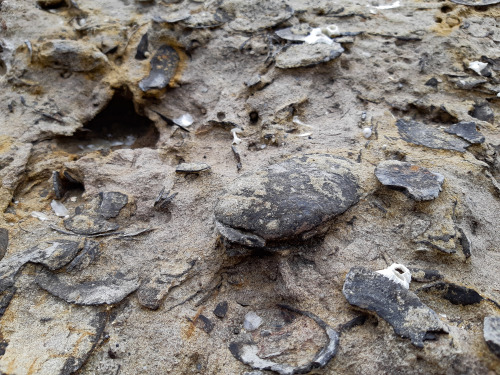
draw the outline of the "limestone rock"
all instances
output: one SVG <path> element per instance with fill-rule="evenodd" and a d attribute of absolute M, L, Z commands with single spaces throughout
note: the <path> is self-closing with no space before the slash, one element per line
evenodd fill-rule
<path fill-rule="evenodd" d="M 402 189 L 408 196 L 417 201 L 431 200 L 437 197 L 441 189 L 444 178 L 441 174 L 432 172 L 425 168 L 408 163 L 394 160 L 380 162 L 375 171 L 375 173 L 379 181 L 384 185 L 397 189 Z"/>
<path fill-rule="evenodd" d="M 393 327 L 396 334 L 410 339 L 414 346 L 423 347 L 423 341 L 429 338 L 433 332 L 448 332 L 448 328 L 441 322 L 437 314 L 421 302 L 417 295 L 400 285 L 393 282 L 381 274 L 374 272 L 362 267 L 353 267 L 347 275 L 343 288 L 343 293 L 350 304 L 374 312 L 389 323 Z"/>
<path fill-rule="evenodd" d="M 272 165 L 259 172 L 244 175 L 235 180 L 219 200 L 215 208 L 215 216 L 220 232 L 227 240 L 252 247 L 264 247 L 267 241 L 274 241 L 295 238 L 305 239 L 315 234 L 315 229 L 345 211 L 359 200 L 358 184 L 353 173 L 354 164 L 344 159 L 324 154 L 312 154 L 292 158 L 280 163 Z"/>
<path fill-rule="evenodd" d="M 108 63 L 107 57 L 94 46 L 90 44 L 81 41 L 65 40 L 51 40 L 42 44 L 39 49 L 38 56 L 39 61 L 44 65 L 58 69 L 67 69 L 76 72 L 87 72 L 103 66 Z"/>

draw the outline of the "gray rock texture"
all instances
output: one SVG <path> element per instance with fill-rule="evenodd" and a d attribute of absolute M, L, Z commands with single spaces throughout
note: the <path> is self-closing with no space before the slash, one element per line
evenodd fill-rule
<path fill-rule="evenodd" d="M 328 44 L 318 43 L 316 44 L 307 44 L 293 45 L 285 51 L 278 54 L 276 58 L 276 66 L 284 69 L 304 67 L 308 67 L 332 60 L 340 56 L 345 51 L 339 43 Z"/>
<path fill-rule="evenodd" d="M 258 358 L 297 369 L 308 365 L 330 341 L 325 330 L 309 316 L 276 306 L 280 304 L 312 313 L 341 335 L 334 358 L 319 369 L 305 368 L 324 375 L 393 374 L 422 375 L 463 374 L 500 375 L 500 359 L 485 344 L 483 317 L 499 317 L 500 221 L 500 103 L 499 8 L 485 0 L 470 1 L 304 0 L 0 0 L 0 229 L 0 333 L 0 373 L 50 375 L 220 374 L 271 373 L 253 369 L 230 353 L 230 342 L 255 351 Z M 414 273 L 410 289 L 449 328 L 449 334 L 427 335 L 423 349 L 400 337 L 389 323 L 350 304 L 342 293 L 345 276 L 356 264 L 377 271 L 397 262 Z M 379 183 L 375 171 L 378 164 L 391 159 L 439 172 L 446 179 L 436 199 L 417 201 Z M 263 319 L 256 331 L 246 332 L 242 323 L 251 310 Z M 56 216 L 51 201 L 65 205 L 70 218 Z M 307 44 L 313 28 L 324 45 Z M 184 163 L 203 163 L 179 172 L 175 169 Z"/>

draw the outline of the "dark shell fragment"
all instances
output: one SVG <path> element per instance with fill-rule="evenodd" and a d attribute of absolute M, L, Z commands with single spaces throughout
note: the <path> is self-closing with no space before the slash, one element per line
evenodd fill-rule
<path fill-rule="evenodd" d="M 448 329 L 435 312 L 421 302 L 417 295 L 381 274 L 362 267 L 353 267 L 347 275 L 343 288 L 343 293 L 350 304 L 366 310 L 372 311 L 389 323 L 394 329 L 396 334 L 410 339 L 414 346 L 423 347 L 423 341 L 429 339 L 429 333 L 436 332 L 443 332 L 448 333 Z"/>
<path fill-rule="evenodd" d="M 169 83 L 176 73 L 180 60 L 180 58 L 176 50 L 172 47 L 168 45 L 161 46 L 153 57 L 150 62 L 151 68 L 149 76 L 139 82 L 139 88 L 145 92 L 154 89 L 164 89 Z"/>

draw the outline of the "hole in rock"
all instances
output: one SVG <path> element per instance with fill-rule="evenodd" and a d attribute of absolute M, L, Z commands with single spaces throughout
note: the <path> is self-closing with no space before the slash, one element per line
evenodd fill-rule
<path fill-rule="evenodd" d="M 72 153 L 76 153 L 89 152 L 99 150 L 112 150 L 126 148 L 132 149 L 149 147 L 154 148 L 159 138 L 159 133 L 153 122 L 147 118 L 136 113 L 134 107 L 132 100 L 126 96 L 121 94 L 115 94 L 106 107 L 81 129 L 72 136 L 57 139 L 58 146 L 65 151 Z"/>
<path fill-rule="evenodd" d="M 403 269 L 397 268 L 394 270 L 401 274 L 404 274 L 404 271 L 402 270 Z"/>
<path fill-rule="evenodd" d="M 441 7 L 441 12 L 444 13 L 448 13 L 452 11 L 454 9 L 448 5 L 445 5 Z"/>
<path fill-rule="evenodd" d="M 63 0 L 38 0 L 37 3 L 40 8 L 44 10 L 48 10 L 62 8 L 67 6 L 66 2 Z"/>
<path fill-rule="evenodd" d="M 250 119 L 250 122 L 253 124 L 257 123 L 259 119 L 259 115 L 257 111 L 252 111 L 252 113 L 251 111 L 249 115 Z"/>

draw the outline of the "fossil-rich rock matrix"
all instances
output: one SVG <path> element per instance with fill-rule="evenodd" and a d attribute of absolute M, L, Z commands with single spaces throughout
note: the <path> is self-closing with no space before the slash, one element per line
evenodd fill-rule
<path fill-rule="evenodd" d="M 500 0 L 214 0 L 0 0 L 0 374 L 58 374 L 147 375 L 181 374 L 254 375 L 289 374 L 472 374 L 499 375 L 500 259 Z"/>

